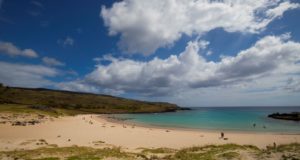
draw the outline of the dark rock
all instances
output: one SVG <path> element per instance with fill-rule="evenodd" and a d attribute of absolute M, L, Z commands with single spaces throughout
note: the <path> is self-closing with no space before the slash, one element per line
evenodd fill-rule
<path fill-rule="evenodd" d="M 40 123 L 40 122 L 36 120 L 33 120 L 26 122 L 31 125 L 34 125 Z"/>
<path fill-rule="evenodd" d="M 185 107 L 180 107 L 179 111 L 180 110 L 193 110 L 191 108 Z"/>
<path fill-rule="evenodd" d="M 17 122 L 13 122 L 12 125 L 13 126 L 19 126 L 23 125 L 23 123 L 19 121 L 15 121 Z"/>

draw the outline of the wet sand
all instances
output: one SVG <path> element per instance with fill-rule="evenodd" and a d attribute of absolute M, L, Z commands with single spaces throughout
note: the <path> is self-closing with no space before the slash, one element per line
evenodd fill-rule
<path fill-rule="evenodd" d="M 43 146 L 70 146 L 74 145 L 96 147 L 104 147 L 119 146 L 126 150 L 134 150 L 141 147 L 150 148 L 166 147 L 179 149 L 184 147 L 199 146 L 210 144 L 219 144 L 234 143 L 244 145 L 254 145 L 261 148 L 264 148 L 268 145 L 273 145 L 274 141 L 277 144 L 284 144 L 296 142 L 300 143 L 300 134 L 294 134 L 261 133 L 233 132 L 225 132 L 225 139 L 220 138 L 220 132 L 216 131 L 188 130 L 169 128 L 159 128 L 129 124 L 118 121 L 111 121 L 104 117 L 106 116 L 92 115 L 80 115 L 76 116 L 70 116 L 58 118 L 34 125 L 20 126 L 13 126 L 9 124 L 0 124 L 0 150 L 29 149 L 37 148 Z"/>

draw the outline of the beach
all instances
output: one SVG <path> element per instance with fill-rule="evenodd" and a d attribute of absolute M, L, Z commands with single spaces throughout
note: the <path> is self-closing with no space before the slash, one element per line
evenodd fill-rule
<path fill-rule="evenodd" d="M 211 144 L 222 144 L 233 143 L 243 145 L 254 145 L 260 148 L 264 148 L 269 145 L 277 144 L 300 143 L 300 135 L 298 134 L 261 133 L 245 132 L 236 132 L 232 131 L 223 133 L 225 138 L 220 138 L 220 131 L 189 130 L 170 128 L 160 128 L 148 126 L 144 126 L 124 123 L 123 121 L 112 121 L 107 119 L 107 116 L 103 115 L 79 115 L 75 116 L 67 116 L 50 119 L 39 124 L 22 126 L 17 126 L 6 123 L 7 124 L 0 124 L 0 151 L 6 151 L 18 149 L 32 149 L 50 145 L 61 147 L 77 145 L 78 146 L 84 146 L 100 148 L 107 147 L 120 147 L 125 150 L 133 151 L 139 148 L 157 148 L 164 147 L 177 149 L 194 146 L 201 146 Z"/>

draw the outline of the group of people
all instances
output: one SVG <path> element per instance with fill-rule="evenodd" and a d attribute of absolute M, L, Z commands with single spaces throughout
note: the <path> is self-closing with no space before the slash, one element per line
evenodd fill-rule
<path fill-rule="evenodd" d="M 221 132 L 221 137 L 219 138 L 224 139 L 224 132 Z M 255 128 L 256 127 L 256 123 L 253 123 L 253 127 Z M 263 128 L 266 129 L 266 127 L 267 126 L 263 125 Z"/>
<path fill-rule="evenodd" d="M 255 128 L 256 127 L 256 123 L 253 123 L 253 127 Z M 266 127 L 267 126 L 263 125 L 263 128 L 266 129 Z"/>

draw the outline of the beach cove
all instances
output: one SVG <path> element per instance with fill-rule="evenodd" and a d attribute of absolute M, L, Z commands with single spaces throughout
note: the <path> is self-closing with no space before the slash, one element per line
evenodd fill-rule
<path fill-rule="evenodd" d="M 266 107 L 262 106 L 260 107 L 194 107 L 190 110 L 173 112 L 163 113 L 156 113 L 134 114 L 118 114 L 110 116 L 112 118 L 123 120 L 127 123 L 131 123 L 159 127 L 189 129 L 204 130 L 220 132 L 220 131 L 231 132 L 244 132 L 265 133 L 300 134 L 300 121 L 292 120 L 284 120 L 274 119 L 267 116 L 273 113 L 295 113 L 300 112 L 300 107 L 288 107 L 284 106 L 270 107 L 272 106 Z"/>
<path fill-rule="evenodd" d="M 124 123 L 121 121 L 109 121 L 105 115 L 78 115 L 76 116 L 66 116 L 52 119 L 37 125 L 19 126 L 13 126 L 9 124 L 0 124 L 0 150 L 5 151 L 19 149 L 32 149 L 42 147 L 49 144 L 61 147 L 77 145 L 78 146 L 99 147 L 99 148 L 116 146 L 126 150 L 134 151 L 139 148 L 158 148 L 162 147 L 178 149 L 186 147 L 207 145 L 211 144 L 218 145 L 232 143 L 243 145 L 252 145 L 263 148 L 274 144 L 274 141 L 277 145 L 281 144 L 296 143 L 300 143 L 300 134 L 294 134 L 263 133 L 243 132 L 225 132 L 225 137 L 227 140 L 220 138 L 220 131 L 194 130 L 186 130 L 170 128 L 159 128 L 147 126 L 143 126 Z"/>

